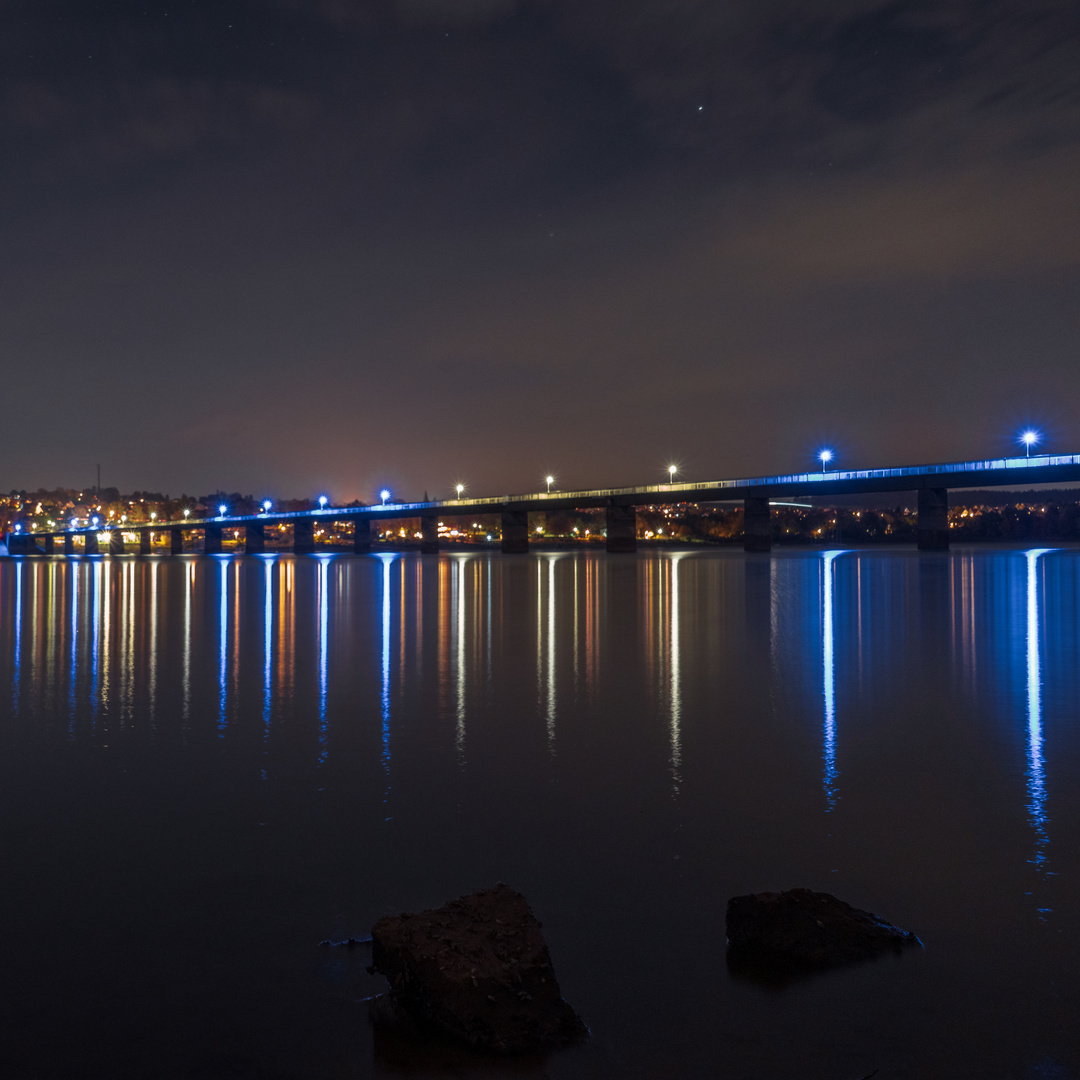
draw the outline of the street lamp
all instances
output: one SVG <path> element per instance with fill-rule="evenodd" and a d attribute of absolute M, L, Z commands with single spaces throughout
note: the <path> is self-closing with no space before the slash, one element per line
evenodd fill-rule
<path fill-rule="evenodd" d="M 391 495 L 391 491 L 384 488 L 379 492 L 379 496 L 384 506 Z"/>
<path fill-rule="evenodd" d="M 826 469 L 826 464 L 832 460 L 834 455 L 832 449 L 825 448 L 819 452 L 818 457 L 822 464 L 822 473 L 824 476 Z"/>
<path fill-rule="evenodd" d="M 1026 451 L 1026 456 L 1030 458 L 1031 446 L 1040 441 L 1041 436 L 1036 430 L 1028 429 L 1022 433 L 1020 440 L 1025 447 Z"/>
<path fill-rule="evenodd" d="M 547 492 L 550 493 L 551 484 L 554 482 L 555 478 L 551 475 L 546 475 L 545 480 L 547 487 Z"/>
<path fill-rule="evenodd" d="M 185 520 L 189 518 L 191 513 L 191 508 L 184 508 L 183 513 Z"/>
<path fill-rule="evenodd" d="M 325 509 L 328 499 L 326 495 L 320 495 L 318 498 L 320 509 Z"/>
<path fill-rule="evenodd" d="M 465 488 L 464 484 L 458 483 L 455 489 L 458 497 L 460 498 Z"/>
<path fill-rule="evenodd" d="M 272 506 L 271 500 L 267 499 L 262 502 L 262 508 L 264 513 L 268 513 Z"/>
<path fill-rule="evenodd" d="M 218 509 L 219 516 L 221 517 L 225 516 L 228 507 L 224 504 L 219 504 Z"/>
<path fill-rule="evenodd" d="M 673 464 L 668 466 L 669 479 L 669 483 L 673 483 L 675 475 L 678 471 L 678 467 Z"/>

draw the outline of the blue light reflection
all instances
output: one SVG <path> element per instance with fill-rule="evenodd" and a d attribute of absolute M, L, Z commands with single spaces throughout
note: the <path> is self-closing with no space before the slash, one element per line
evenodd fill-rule
<path fill-rule="evenodd" d="M 1027 750 L 1027 804 L 1029 820 L 1035 836 L 1035 848 L 1032 862 L 1040 870 L 1044 869 L 1046 861 L 1047 833 L 1045 766 L 1043 751 L 1040 646 L 1040 613 L 1038 567 L 1039 558 L 1052 549 L 1034 549 L 1025 553 L 1026 563 L 1026 628 L 1027 712 L 1028 733 Z"/>
<path fill-rule="evenodd" d="M 397 556 L 390 554 L 381 554 L 377 557 L 382 561 L 381 651 L 381 690 L 380 697 L 381 719 L 381 760 L 384 773 L 389 780 L 391 758 L 390 741 L 391 691 L 391 566 Z M 390 792 L 388 783 L 386 795 Z"/>
<path fill-rule="evenodd" d="M 828 813 L 835 809 L 837 801 L 836 730 L 835 681 L 834 602 L 834 560 L 844 552 L 832 551 L 823 553 L 822 578 L 823 697 L 824 701 L 823 750 L 823 785 Z"/>
<path fill-rule="evenodd" d="M 324 555 L 316 557 L 319 565 L 318 576 L 318 610 L 319 622 L 318 645 L 319 699 L 319 730 L 318 741 L 319 745 L 318 764 L 322 765 L 326 759 L 328 751 L 327 716 L 328 660 L 328 563 L 333 556 Z"/>

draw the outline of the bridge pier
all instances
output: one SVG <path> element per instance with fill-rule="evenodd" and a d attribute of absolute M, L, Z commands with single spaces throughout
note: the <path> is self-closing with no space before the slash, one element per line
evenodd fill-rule
<path fill-rule="evenodd" d="M 918 488 L 917 521 L 917 550 L 949 550 L 948 499 L 947 488 Z"/>
<path fill-rule="evenodd" d="M 9 555 L 34 555 L 45 554 L 44 550 L 35 543 L 33 536 L 19 533 L 8 533 L 6 537 L 7 547 Z"/>
<path fill-rule="evenodd" d="M 262 554 L 265 550 L 265 522 L 248 522 L 245 526 L 245 554 Z"/>
<path fill-rule="evenodd" d="M 176 528 L 170 530 L 170 554 L 175 555 L 183 554 L 184 549 L 183 544 L 183 529 Z"/>
<path fill-rule="evenodd" d="M 151 535 L 149 530 L 144 529 L 139 531 L 139 552 L 140 556 L 150 555 L 151 551 Z"/>
<path fill-rule="evenodd" d="M 315 552 L 314 521 L 309 519 L 296 519 L 293 524 L 293 551 L 297 554 L 309 554 Z"/>
<path fill-rule="evenodd" d="M 425 513 L 421 515 L 421 554 L 437 554 L 439 550 L 438 525 L 438 514 Z"/>
<path fill-rule="evenodd" d="M 118 556 L 124 554 L 124 544 L 122 532 L 113 528 L 108 531 L 108 552 L 110 556 Z"/>
<path fill-rule="evenodd" d="M 207 524 L 204 528 L 204 554 L 209 555 L 222 554 L 223 525 Z"/>
<path fill-rule="evenodd" d="M 54 537 L 51 533 L 43 537 L 43 547 L 45 555 L 52 555 L 54 552 Z"/>
<path fill-rule="evenodd" d="M 528 510 L 503 510 L 501 517 L 501 552 L 506 553 L 528 553 L 529 547 Z"/>
<path fill-rule="evenodd" d="M 606 552 L 611 553 L 636 553 L 636 508 L 633 506 L 610 504 L 605 508 L 606 528 Z"/>
<path fill-rule="evenodd" d="M 371 533 L 371 518 L 354 518 L 353 551 L 357 554 L 363 554 L 370 553 L 372 544 Z"/>
<path fill-rule="evenodd" d="M 74 537 L 72 533 L 66 532 L 63 538 L 63 554 L 66 556 L 70 556 L 74 555 Z"/>
<path fill-rule="evenodd" d="M 99 554 L 99 541 L 97 531 L 92 531 L 85 533 L 85 543 L 84 554 L 90 556 Z"/>
<path fill-rule="evenodd" d="M 744 552 L 771 552 L 772 540 L 769 501 L 767 497 L 747 496 L 744 500 Z"/>

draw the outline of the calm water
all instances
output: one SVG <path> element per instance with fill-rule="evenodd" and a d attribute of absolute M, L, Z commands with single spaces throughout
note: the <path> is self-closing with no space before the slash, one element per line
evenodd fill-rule
<path fill-rule="evenodd" d="M 320 940 L 365 936 L 381 914 L 430 906 L 501 879 L 522 890 L 542 920 L 564 992 L 595 1033 L 587 1047 L 482 1076 L 816 1078 L 1079 1077 L 1080 551 L 977 550 L 938 556 L 901 552 L 564 554 L 5 561 L 0 567 L 0 800 L 4 949 L 0 1047 L 4 1077 L 295 1078 L 473 1074 L 469 1063 L 406 1058 L 374 1037 L 359 1000 L 381 988 L 358 953 L 318 947 Z M 731 894 L 798 886 L 826 889 L 920 934 L 926 950 L 776 988 L 737 978 L 725 966 L 724 909 Z"/>

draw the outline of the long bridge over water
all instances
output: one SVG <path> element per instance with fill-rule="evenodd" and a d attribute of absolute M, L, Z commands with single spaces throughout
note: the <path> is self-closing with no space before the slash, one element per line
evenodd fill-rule
<path fill-rule="evenodd" d="M 948 490 L 962 488 L 1080 482 L 1080 454 L 1060 455 L 1043 454 L 948 463 L 855 470 L 826 470 L 784 475 L 561 492 L 548 492 L 350 507 L 325 507 L 293 512 L 266 511 L 248 515 L 223 514 L 213 518 L 100 525 L 7 533 L 5 539 L 9 555 L 56 554 L 74 555 L 123 554 L 125 533 L 137 533 L 141 555 L 151 553 L 151 534 L 169 533 L 171 554 L 183 554 L 185 533 L 202 532 L 204 554 L 221 554 L 225 530 L 244 530 L 246 553 L 264 552 L 268 527 L 291 526 L 295 553 L 316 551 L 316 525 L 346 522 L 353 525 L 353 550 L 359 554 L 371 551 L 373 524 L 396 519 L 420 518 L 421 553 L 439 552 L 438 526 L 443 519 L 498 513 L 501 518 L 501 551 L 524 554 L 529 548 L 528 512 L 603 508 L 606 521 L 606 551 L 613 553 L 636 551 L 636 508 L 660 503 L 744 501 L 744 550 L 767 553 L 772 545 L 770 501 L 801 497 L 913 491 L 917 496 L 917 545 L 920 550 L 948 549 Z M 76 537 L 82 538 L 81 552 L 76 550 Z"/>

